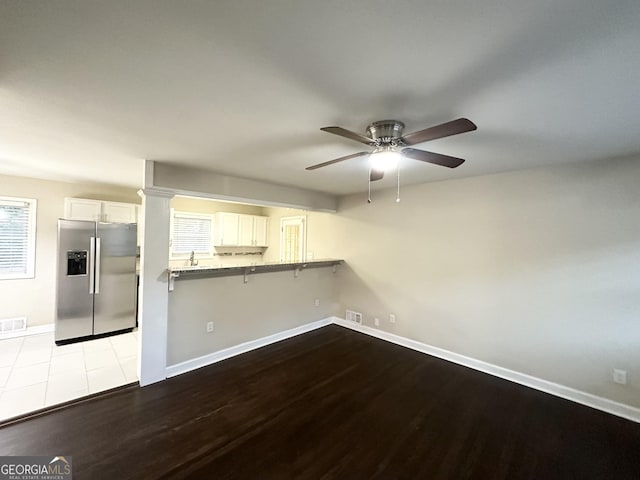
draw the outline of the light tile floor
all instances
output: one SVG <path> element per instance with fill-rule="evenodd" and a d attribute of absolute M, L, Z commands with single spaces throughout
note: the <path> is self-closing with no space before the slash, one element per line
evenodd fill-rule
<path fill-rule="evenodd" d="M 0 340 L 0 421 L 24 413 L 137 381 L 137 331 L 129 333 L 61 346 L 55 346 L 53 333 L 50 333 Z"/>

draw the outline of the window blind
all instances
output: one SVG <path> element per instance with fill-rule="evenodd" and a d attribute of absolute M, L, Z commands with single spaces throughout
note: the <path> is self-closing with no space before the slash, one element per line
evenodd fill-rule
<path fill-rule="evenodd" d="M 173 221 L 172 254 L 188 254 L 192 251 L 196 253 L 210 253 L 212 250 L 212 219 L 204 217 L 184 216 L 175 213 Z"/>
<path fill-rule="evenodd" d="M 28 276 L 33 274 L 34 240 L 31 235 L 33 230 L 31 222 L 36 221 L 31 209 L 35 207 L 35 201 L 0 198 L 0 278 L 16 278 Z"/>

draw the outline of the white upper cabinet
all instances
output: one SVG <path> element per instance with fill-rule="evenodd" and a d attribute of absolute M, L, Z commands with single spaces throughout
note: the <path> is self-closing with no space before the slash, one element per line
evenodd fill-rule
<path fill-rule="evenodd" d="M 65 211 L 64 218 L 67 219 L 94 221 L 100 221 L 102 212 L 102 202 L 95 200 L 72 198 L 65 198 Z"/>
<path fill-rule="evenodd" d="M 264 247 L 268 247 L 268 217 L 258 216 L 254 216 L 253 219 L 254 220 L 253 227 L 253 234 L 254 246 Z"/>
<path fill-rule="evenodd" d="M 112 202 L 88 199 L 74 198 L 65 198 L 65 208 L 64 219 L 99 221 L 117 223 L 137 223 L 136 205 L 122 202 Z"/>
<path fill-rule="evenodd" d="M 239 231 L 238 246 L 253 246 L 253 229 L 254 221 L 252 215 L 239 214 Z"/>
<path fill-rule="evenodd" d="M 117 202 L 102 202 L 102 217 L 104 222 L 121 223 L 137 223 L 136 209 L 136 205 L 132 204 Z"/>
<path fill-rule="evenodd" d="M 267 247 L 267 217 L 233 213 L 220 212 L 216 214 L 215 229 L 216 246 L 232 246 L 241 247 L 254 246 Z"/>
<path fill-rule="evenodd" d="M 239 238 L 239 215 L 237 214 L 220 212 L 215 214 L 215 246 L 238 246 Z"/>

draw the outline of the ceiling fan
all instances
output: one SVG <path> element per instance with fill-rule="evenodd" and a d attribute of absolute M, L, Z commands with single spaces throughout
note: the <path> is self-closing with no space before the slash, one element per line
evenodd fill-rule
<path fill-rule="evenodd" d="M 376 181 L 382 179 L 385 171 L 397 166 L 400 156 L 451 168 L 455 168 L 463 163 L 464 159 L 412 148 L 402 148 L 445 137 L 476 130 L 477 126 L 467 118 L 461 118 L 402 136 L 404 124 L 396 120 L 384 120 L 371 123 L 367 128 L 365 136 L 338 126 L 323 127 L 321 130 L 369 145 L 374 150 L 367 152 L 360 152 L 318 164 L 306 167 L 306 170 L 313 170 L 350 159 L 363 156 L 369 156 L 370 164 L 369 181 Z"/>

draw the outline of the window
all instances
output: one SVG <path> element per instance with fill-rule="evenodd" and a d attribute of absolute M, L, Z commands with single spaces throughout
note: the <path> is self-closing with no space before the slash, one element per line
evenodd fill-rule
<path fill-rule="evenodd" d="M 197 214 L 182 212 L 177 212 L 172 210 L 171 221 L 171 233 L 170 254 L 171 258 L 183 258 L 189 256 L 192 251 L 201 257 L 206 256 L 212 256 L 213 252 L 212 247 L 212 238 L 213 216 L 205 214 Z"/>
<path fill-rule="evenodd" d="M 35 253 L 36 207 L 36 200 L 10 197 L 0 197 L 0 279 L 34 278 Z"/>

